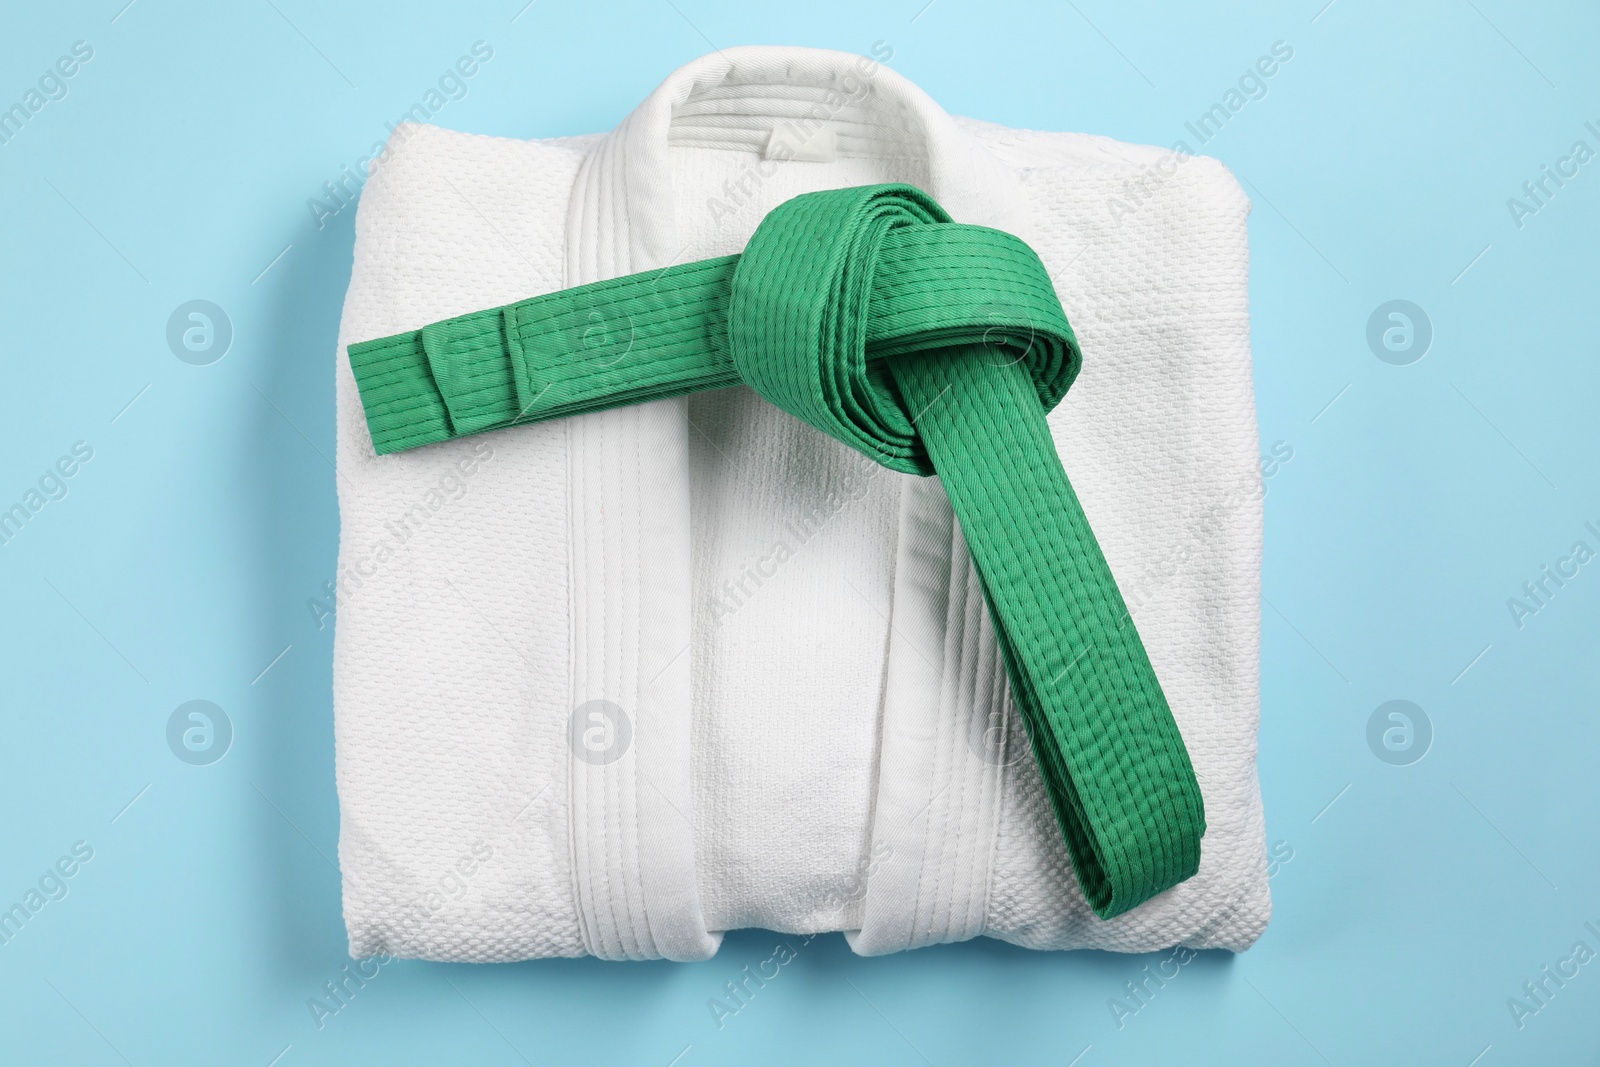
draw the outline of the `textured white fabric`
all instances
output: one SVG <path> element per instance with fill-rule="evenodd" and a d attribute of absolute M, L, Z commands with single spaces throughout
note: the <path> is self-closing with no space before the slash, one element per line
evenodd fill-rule
<path fill-rule="evenodd" d="M 716 952 L 721 931 L 755 925 L 795 933 L 841 930 L 867 955 L 988 934 L 1034 948 L 1248 947 L 1269 915 L 1261 808 L 1255 771 L 1260 515 L 1246 297 L 1245 197 L 1219 163 L 1085 136 L 1016 131 L 949 117 L 906 80 L 865 57 L 787 48 L 735 48 L 678 70 L 610 135 L 527 143 L 404 126 L 364 191 L 338 357 L 338 463 L 342 524 L 335 694 L 345 911 L 353 952 L 483 961 L 561 955 L 698 960 Z M 344 346 L 569 285 L 739 250 L 768 209 L 804 190 L 903 180 L 927 189 L 958 219 L 1013 231 L 1040 251 L 1085 349 L 1084 372 L 1050 422 L 1066 466 L 1139 627 L 1196 766 L 1209 822 L 1198 876 L 1110 923 L 1093 918 L 1077 889 L 1014 708 L 974 573 L 938 481 L 892 474 L 737 388 L 374 457 Z M 810 127 L 828 131 L 805 161 L 765 159 L 770 141 Z M 629 324 L 597 321 L 592 335 L 625 359 Z"/>

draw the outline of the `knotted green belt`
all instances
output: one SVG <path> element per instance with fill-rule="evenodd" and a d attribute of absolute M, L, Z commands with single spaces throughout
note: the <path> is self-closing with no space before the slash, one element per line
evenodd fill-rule
<path fill-rule="evenodd" d="M 929 196 L 908 185 L 878 185 L 800 195 L 767 214 L 743 253 L 590 284 L 429 325 L 421 330 L 353 345 L 348 349 L 377 453 L 387 453 L 476 432 L 744 383 L 777 406 L 896 472 L 940 476 L 977 568 L 1021 714 L 1081 887 L 1097 916 L 1114 917 L 1196 873 L 1204 827 L 1203 803 L 1187 752 L 1132 620 L 1060 462 L 1045 418 L 1078 374 L 1080 352 L 1044 266 L 1024 241 L 1003 232 L 955 223 Z"/>

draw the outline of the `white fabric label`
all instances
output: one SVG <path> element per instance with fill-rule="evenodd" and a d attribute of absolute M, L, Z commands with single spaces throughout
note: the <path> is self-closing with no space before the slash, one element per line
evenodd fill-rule
<path fill-rule="evenodd" d="M 834 162 L 837 157 L 837 142 L 836 131 L 828 126 L 812 129 L 790 123 L 781 123 L 774 126 L 764 153 L 764 159 L 792 160 L 828 163 Z"/>

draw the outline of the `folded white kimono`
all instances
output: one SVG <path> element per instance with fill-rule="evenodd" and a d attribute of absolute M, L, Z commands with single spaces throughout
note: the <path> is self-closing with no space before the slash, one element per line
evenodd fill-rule
<path fill-rule="evenodd" d="M 590 954 L 608 959 L 705 959 L 730 928 L 844 932 L 856 952 L 875 954 L 986 935 L 1036 949 L 1247 948 L 1270 914 L 1257 772 L 1260 484 L 1248 338 L 1246 199 L 1226 168 L 1209 159 L 1081 135 L 1019 131 L 951 117 L 878 59 L 801 48 L 730 48 L 677 70 L 609 135 L 525 142 L 400 126 L 364 190 L 337 360 L 340 547 L 334 677 L 344 905 L 351 952 L 474 962 Z M 1197 875 L 1110 921 L 1094 917 L 1078 887 L 1016 711 L 976 575 L 938 480 L 892 473 L 739 387 L 496 431 L 378 457 L 345 353 L 347 345 L 588 282 L 740 251 L 768 210 L 804 191 L 901 181 L 928 191 L 955 219 L 1017 233 L 1041 255 L 1084 349 L 1083 371 L 1048 425 L 1143 640 L 1196 770 L 1207 826 Z M 629 323 L 595 317 L 594 339 L 626 348 Z"/>

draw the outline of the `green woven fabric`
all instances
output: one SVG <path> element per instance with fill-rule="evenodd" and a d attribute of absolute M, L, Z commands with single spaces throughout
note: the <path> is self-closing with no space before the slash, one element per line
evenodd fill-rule
<path fill-rule="evenodd" d="M 1080 352 L 1044 266 L 1024 241 L 999 231 L 954 223 L 930 197 L 909 185 L 880 185 L 804 194 L 769 212 L 743 253 L 585 285 L 349 347 L 375 449 L 382 454 L 480 431 L 744 383 L 777 406 L 895 471 L 940 477 L 976 565 L 1023 720 L 1079 883 L 1096 915 L 1110 919 L 1196 873 L 1205 814 L 1192 766 L 1148 657 L 1058 456 L 1046 420 L 1079 371 Z"/>

